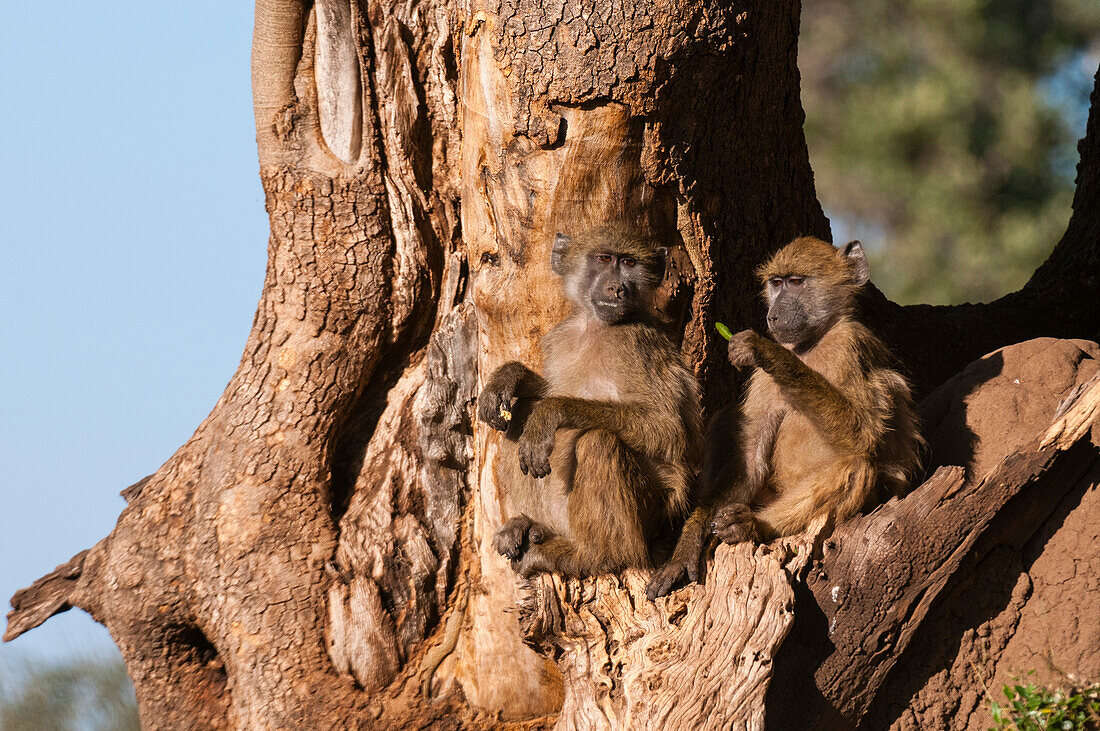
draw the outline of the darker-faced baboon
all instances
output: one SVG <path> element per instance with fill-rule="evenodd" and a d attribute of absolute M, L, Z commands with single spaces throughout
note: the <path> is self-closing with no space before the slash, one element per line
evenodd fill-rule
<path fill-rule="evenodd" d="M 479 399 L 479 419 L 507 434 L 498 464 L 512 517 L 494 537 L 494 546 L 524 577 L 539 571 L 557 571 L 577 577 L 650 564 L 651 541 L 686 512 L 700 452 L 700 417 L 696 384 L 677 347 L 656 324 L 652 308 L 653 294 L 662 277 L 664 252 L 623 227 L 606 227 L 571 237 L 558 234 L 550 260 L 574 312 L 542 338 L 543 376 L 517 362 L 505 363 L 492 374 Z"/>

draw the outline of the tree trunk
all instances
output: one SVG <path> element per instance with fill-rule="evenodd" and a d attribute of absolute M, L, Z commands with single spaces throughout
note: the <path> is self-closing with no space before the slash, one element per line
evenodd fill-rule
<path fill-rule="evenodd" d="M 754 266 L 798 233 L 828 237 L 803 139 L 797 58 L 798 4 L 559 2 L 256 0 L 253 87 L 260 169 L 272 228 L 265 286 L 240 367 L 208 418 L 160 470 L 123 492 L 128 503 L 111 535 L 13 598 L 6 640 L 75 605 L 111 630 L 135 684 L 143 724 L 151 728 L 384 727 L 762 727 L 791 707 L 783 693 L 812 690 L 812 713 L 836 725 L 855 724 L 886 702 L 880 690 L 927 609 L 987 529 L 1028 483 L 1079 495 L 1096 458 L 1082 437 L 1034 446 L 982 483 L 945 471 L 892 509 L 900 530 L 948 532 L 926 549 L 850 551 L 886 520 L 882 512 L 842 527 L 824 552 L 817 534 L 762 547 L 719 548 L 705 584 L 647 604 L 640 573 L 568 582 L 546 576 L 523 586 L 488 542 L 505 517 L 495 469 L 499 436 L 474 423 L 473 406 L 482 378 L 507 359 L 538 365 L 538 338 L 563 315 L 562 299 L 548 265 L 552 235 L 611 219 L 634 220 L 674 248 L 660 303 L 700 381 L 708 410 L 733 401 L 740 383 L 712 329 L 717 318 L 736 328 L 761 324 Z M 1095 91 L 1071 225 L 1050 258 L 1022 291 L 987 305 L 900 308 L 872 292 L 865 315 L 896 348 L 924 393 L 995 347 L 1043 334 L 1095 338 L 1099 335 L 1100 102 Z M 833 652 L 796 615 L 819 616 L 838 578 L 884 571 L 911 564 L 906 581 L 875 585 L 911 593 L 901 617 L 894 595 L 860 599 L 885 611 L 828 615 Z M 966 524 L 928 516 L 974 503 Z M 804 656 L 783 639 L 791 632 L 818 640 Z M 1096 414 L 1072 412 L 1086 431 Z"/>

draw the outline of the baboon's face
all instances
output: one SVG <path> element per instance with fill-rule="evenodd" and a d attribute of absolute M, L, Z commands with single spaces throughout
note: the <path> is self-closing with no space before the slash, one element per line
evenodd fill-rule
<path fill-rule="evenodd" d="M 563 285 L 566 295 L 576 306 L 608 324 L 614 324 L 646 312 L 663 274 L 667 250 L 662 247 L 650 247 L 639 240 L 613 229 L 584 233 L 575 239 L 561 232 L 556 235 L 551 255 L 551 269 L 563 278 Z"/>
<path fill-rule="evenodd" d="M 653 275 L 633 256 L 619 252 L 598 250 L 592 252 L 578 263 L 580 269 L 577 293 L 599 320 L 611 324 L 619 322 L 637 313 L 643 306 L 653 287 Z"/>
<path fill-rule="evenodd" d="M 843 316 L 851 311 L 856 292 L 869 280 L 869 269 L 860 242 L 852 242 L 840 251 L 817 239 L 800 238 L 780 250 L 763 269 L 764 293 L 768 303 L 767 322 L 768 330 L 777 341 L 791 349 L 799 351 L 812 347 Z"/>
<path fill-rule="evenodd" d="M 766 294 L 768 301 L 767 323 L 769 331 L 777 341 L 789 347 L 795 348 L 815 342 L 831 323 L 827 321 L 828 308 L 823 306 L 821 299 L 821 284 L 812 276 L 805 273 L 771 277 L 766 283 Z"/>

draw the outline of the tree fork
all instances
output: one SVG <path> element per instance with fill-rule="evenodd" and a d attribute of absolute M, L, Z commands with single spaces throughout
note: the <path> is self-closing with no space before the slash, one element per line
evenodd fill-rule
<path fill-rule="evenodd" d="M 972 361 L 1004 345 L 1044 336 L 1100 340 L 1100 69 L 1095 77 L 1085 137 L 1078 144 L 1079 154 L 1073 209 L 1066 231 L 1049 256 L 1022 289 L 989 303 L 945 306 L 915 305 L 903 307 L 891 302 L 872 286 L 864 303 L 864 315 L 906 365 L 920 397 L 928 393 Z"/>

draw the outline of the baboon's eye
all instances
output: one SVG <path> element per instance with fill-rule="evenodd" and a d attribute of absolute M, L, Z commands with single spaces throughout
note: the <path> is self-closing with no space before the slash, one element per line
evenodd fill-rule
<path fill-rule="evenodd" d="M 801 276 L 789 276 L 788 279 L 788 283 L 793 286 L 801 286 L 804 282 L 805 278 Z"/>
<path fill-rule="evenodd" d="M 631 257 L 620 257 L 620 263 L 624 266 L 628 268 L 633 268 L 636 264 L 636 260 Z"/>
<path fill-rule="evenodd" d="M 775 277 L 769 280 L 769 284 L 774 287 L 777 288 L 781 287 L 783 282 L 783 278 L 779 277 Z"/>
<path fill-rule="evenodd" d="M 593 256 L 602 263 L 610 263 L 612 260 L 612 255 L 604 253 L 600 253 Z"/>

